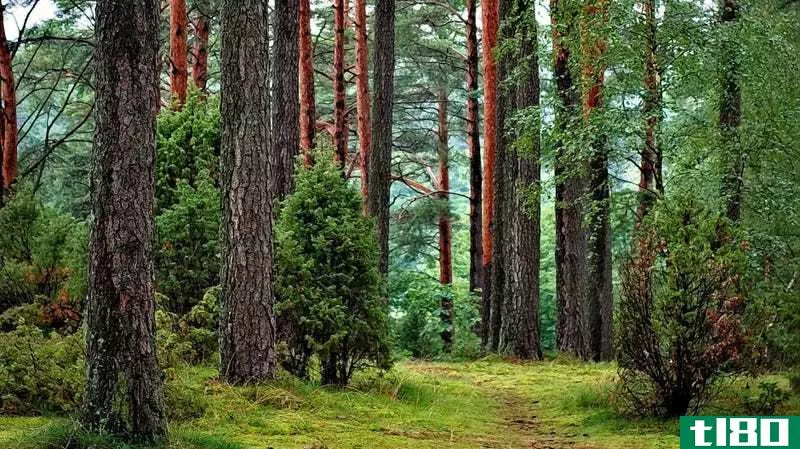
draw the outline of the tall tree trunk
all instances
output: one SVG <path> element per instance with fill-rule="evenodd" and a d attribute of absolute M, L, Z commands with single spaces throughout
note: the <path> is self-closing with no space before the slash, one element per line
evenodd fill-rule
<path fill-rule="evenodd" d="M 658 53 L 656 15 L 656 0 L 643 0 L 642 5 L 645 28 L 644 82 L 645 94 L 643 109 L 643 114 L 645 122 L 645 143 L 641 153 L 639 192 L 639 204 L 637 210 L 637 223 L 641 222 L 650 210 L 658 196 L 663 194 L 662 163 L 662 155 L 658 141 L 658 137 L 662 116 L 662 101 L 660 71 L 658 61 Z"/>
<path fill-rule="evenodd" d="M 440 87 L 438 94 L 438 140 L 437 144 L 438 162 L 438 197 L 441 201 L 440 210 L 438 219 L 440 283 L 444 286 L 452 285 L 453 278 L 452 255 L 452 227 L 450 215 L 449 196 L 450 185 L 449 178 L 449 140 L 448 117 L 448 95 L 445 87 Z M 441 335 L 444 351 L 451 352 L 453 337 L 453 301 L 449 292 L 441 297 L 441 317 L 443 328 Z"/>
<path fill-rule="evenodd" d="M 170 0 L 170 61 L 171 65 L 170 76 L 170 86 L 173 97 L 178 99 L 178 103 L 181 107 L 186 102 L 188 79 L 188 16 L 186 0 Z"/>
<path fill-rule="evenodd" d="M 556 260 L 557 314 L 556 342 L 558 350 L 585 359 L 589 358 L 589 343 L 588 326 L 586 246 L 585 235 L 582 224 L 582 210 L 580 202 L 586 184 L 583 163 L 574 150 L 564 142 L 564 138 L 570 135 L 579 117 L 579 92 L 574 83 L 574 78 L 571 68 L 571 42 L 575 37 L 575 19 L 571 2 L 576 0 L 550 0 L 555 79 L 558 99 L 556 111 L 556 131 L 559 136 L 556 145 L 555 167 L 556 189 L 555 215 L 556 219 Z"/>
<path fill-rule="evenodd" d="M 467 62 L 466 85 L 467 93 L 466 116 L 466 134 L 468 153 L 470 160 L 470 257 L 469 286 L 471 293 L 481 289 L 483 285 L 482 244 L 482 205 L 482 167 L 479 128 L 478 78 L 479 62 L 476 17 L 476 0 L 467 0 L 466 35 Z"/>
<path fill-rule="evenodd" d="M 274 18 L 274 64 L 272 64 L 272 90 L 273 94 L 272 119 L 272 128 L 271 168 L 270 179 L 272 183 L 271 192 L 278 200 L 284 199 L 293 189 L 293 172 L 294 160 L 300 149 L 299 134 L 299 55 L 298 0 L 276 0 Z"/>
<path fill-rule="evenodd" d="M 345 49 L 345 27 L 346 17 L 344 0 L 334 0 L 333 4 L 334 12 L 334 44 L 333 67 L 334 113 L 334 144 L 336 156 L 339 162 L 340 166 L 344 169 L 347 162 L 347 156 L 348 152 L 347 143 L 347 139 L 348 127 L 346 121 L 346 95 L 344 75 Z"/>
<path fill-rule="evenodd" d="M 194 55 L 194 63 L 192 73 L 194 85 L 203 92 L 207 92 L 208 70 L 208 49 L 210 30 L 210 26 L 209 21 L 204 14 L 204 12 L 200 12 L 194 20 L 195 40 L 193 53 Z"/>
<path fill-rule="evenodd" d="M 221 176 L 223 215 L 222 226 L 222 310 L 220 319 L 221 347 L 221 374 L 228 382 L 236 384 L 256 382 L 273 377 L 275 366 L 275 318 L 273 312 L 274 295 L 272 273 L 273 269 L 271 193 L 269 189 L 270 119 L 267 23 L 268 5 L 266 0 L 224 0 L 221 9 L 221 90 Z"/>
<path fill-rule="evenodd" d="M 367 27 L 366 0 L 355 0 L 356 57 L 356 85 L 357 107 L 357 130 L 359 142 L 359 158 L 361 177 L 361 189 L 365 212 L 367 208 L 368 186 L 368 155 L 371 143 L 371 133 L 370 102 L 368 74 L 368 48 Z"/>
<path fill-rule="evenodd" d="M 721 84 L 722 88 L 720 104 L 719 126 L 721 135 L 724 167 L 725 171 L 722 190 L 727 217 L 733 221 L 738 221 L 741 216 L 741 210 L 744 186 L 743 182 L 745 163 L 739 143 L 739 128 L 741 121 L 741 88 L 739 82 L 739 54 L 738 43 L 733 34 L 732 29 L 738 20 L 739 12 L 739 6 L 736 0 L 721 0 L 721 8 L 720 19 L 723 35 L 721 41 L 722 45 L 721 54 L 722 63 Z"/>
<path fill-rule="evenodd" d="M 542 358 L 542 352 L 539 343 L 539 316 L 540 210 L 539 185 L 540 179 L 540 123 L 538 119 L 520 122 L 510 120 L 518 113 L 538 113 L 540 89 L 537 52 L 537 30 L 535 14 L 535 2 L 531 0 L 501 0 L 502 39 L 512 39 L 518 46 L 513 53 L 505 56 L 500 62 L 500 72 L 508 87 L 501 91 L 501 109 L 502 137 L 498 148 L 504 166 L 502 170 L 504 197 L 502 204 L 496 203 L 496 214 L 501 217 L 503 242 L 495 247 L 496 254 L 502 254 L 504 278 L 502 319 L 500 327 L 499 352 L 534 361 Z M 511 79 L 512 67 L 515 76 Z"/>
<path fill-rule="evenodd" d="M 16 179 L 18 158 L 17 149 L 17 143 L 18 137 L 16 89 L 13 72 L 12 57 L 8 43 L 4 24 L 0 22 L 0 81 L 2 85 L 0 94 L 3 104 L 2 128 L 3 126 L 2 141 L 3 162 L 2 167 L 2 187 L 7 191 Z M 0 18 L 4 17 L 5 6 L 0 3 Z"/>
<path fill-rule="evenodd" d="M 375 0 L 375 32 L 373 88 L 374 92 L 372 126 L 372 147 L 369 152 L 368 181 L 368 207 L 369 215 L 375 217 L 380 251 L 380 270 L 385 276 L 388 272 L 389 205 L 392 141 L 392 118 L 394 99 L 394 79 L 395 57 L 394 47 L 395 37 L 395 0 Z"/>
<path fill-rule="evenodd" d="M 493 249 L 495 238 L 495 214 L 494 210 L 495 200 L 495 163 L 497 144 L 497 85 L 497 69 L 494 50 L 497 45 L 497 38 L 499 23 L 499 6 L 497 0 L 484 0 L 481 5 L 483 29 L 484 111 L 484 150 L 483 154 L 482 233 L 484 285 L 483 290 L 483 330 L 482 341 L 488 348 L 495 348 L 497 339 L 493 337 L 500 332 L 493 324 L 495 320 L 491 315 L 492 306 L 497 285 L 493 284 L 492 274 Z M 496 297 L 500 296 L 498 291 Z"/>
<path fill-rule="evenodd" d="M 166 423 L 163 406 L 161 373 L 156 360 L 153 246 L 154 230 L 154 163 L 156 147 L 156 116 L 159 105 L 158 78 L 158 39 L 159 3 L 155 0 L 133 0 L 126 2 L 99 0 L 96 5 L 95 90 L 95 134 L 92 155 L 91 185 L 93 216 L 89 291 L 86 312 L 86 346 L 87 373 L 83 422 L 91 432 L 126 432 L 135 440 L 148 441 L 159 440 L 166 436 Z"/>
<path fill-rule="evenodd" d="M 315 94 L 314 73 L 313 63 L 314 53 L 312 42 L 310 20 L 311 15 L 310 0 L 299 0 L 299 59 L 300 99 L 300 144 L 306 165 L 311 165 L 311 150 L 314 141 L 316 121 Z"/>
<path fill-rule="evenodd" d="M 581 28 L 582 68 L 582 81 L 584 86 L 583 113 L 585 124 L 588 128 L 589 144 L 591 151 L 589 167 L 589 192 L 592 203 L 592 210 L 587 219 L 588 235 L 587 242 L 588 248 L 587 261 L 589 274 L 588 279 L 590 288 L 589 306 L 590 347 L 594 361 L 609 360 L 613 357 L 612 324 L 613 301 L 611 236 L 610 225 L 610 185 L 608 171 L 608 150 L 607 140 L 599 120 L 602 113 L 605 66 L 602 61 L 607 47 L 605 34 L 606 18 L 606 0 L 584 0 Z"/>

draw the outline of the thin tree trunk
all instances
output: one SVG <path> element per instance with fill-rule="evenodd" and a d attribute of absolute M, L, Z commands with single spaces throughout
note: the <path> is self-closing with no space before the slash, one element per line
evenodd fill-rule
<path fill-rule="evenodd" d="M 3 182 L 2 187 L 7 191 L 16 179 L 18 158 L 17 149 L 18 132 L 17 117 L 17 105 L 11 52 L 7 40 L 4 23 L 0 23 L 0 81 L 2 85 L 0 94 L 3 104 L 3 111 L 2 124 L 3 128 L 2 139 L 2 150 L 3 154 L 2 177 Z M 0 18 L 4 17 L 5 6 L 0 4 Z"/>
<path fill-rule="evenodd" d="M 93 217 L 89 290 L 86 311 L 86 356 L 87 372 L 83 421 L 88 430 L 95 432 L 125 432 L 138 441 L 160 440 L 167 435 L 162 395 L 162 376 L 156 360 L 153 246 L 154 230 L 154 163 L 156 147 L 156 116 L 159 106 L 158 77 L 158 39 L 159 3 L 155 0 L 133 0 L 126 2 L 99 0 L 96 5 L 95 90 L 95 134 L 92 155 L 91 185 Z"/>
<path fill-rule="evenodd" d="M 482 167 L 479 128 L 478 78 L 479 62 L 476 17 L 476 0 L 467 0 L 466 38 L 467 58 L 466 88 L 467 92 L 466 119 L 466 133 L 468 153 L 470 160 L 470 259 L 469 284 L 470 291 L 474 292 L 482 288 L 483 284 L 482 243 L 482 219 L 481 215 L 482 207 Z"/>
<path fill-rule="evenodd" d="M 642 6 L 645 23 L 645 50 L 644 61 L 645 77 L 644 81 L 645 93 L 643 108 L 643 114 L 645 122 L 645 143 L 641 153 L 639 191 L 639 203 L 636 214 L 638 223 L 647 215 L 657 198 L 663 194 L 663 182 L 661 168 L 662 155 L 658 141 L 658 137 L 662 116 L 662 101 L 660 71 L 658 63 L 657 27 L 656 22 L 656 0 L 643 0 Z"/>
<path fill-rule="evenodd" d="M 187 11 L 186 0 L 170 0 L 170 61 L 171 65 L 170 76 L 170 86 L 173 98 L 177 98 L 179 107 L 186 103 L 188 79 L 188 15 Z"/>
<path fill-rule="evenodd" d="M 509 87 L 501 91 L 501 119 L 503 136 L 499 148 L 503 163 L 504 200 L 502 204 L 496 203 L 496 213 L 503 216 L 503 242 L 495 247 L 495 252 L 503 255 L 504 288 L 502 316 L 498 351 L 528 360 L 541 360 L 542 353 L 539 343 L 539 317 L 540 209 L 539 186 L 540 120 L 510 123 L 510 119 L 519 112 L 538 112 L 540 92 L 537 51 L 537 32 L 534 0 L 501 0 L 501 17 L 504 23 L 502 33 L 504 39 L 514 39 L 518 46 L 513 54 L 508 55 L 500 61 L 502 79 L 507 80 Z M 509 80 L 512 66 L 517 76 Z"/>
<path fill-rule="evenodd" d="M 582 81 L 584 86 L 583 113 L 585 123 L 589 128 L 591 154 L 589 168 L 589 192 L 592 203 L 592 210 L 587 219 L 588 234 L 587 243 L 588 247 L 587 260 L 589 274 L 588 279 L 590 288 L 589 303 L 590 348 L 593 360 L 604 361 L 613 358 L 612 323 L 613 300 L 611 236 L 610 225 L 610 187 L 608 171 L 608 156 L 607 139 L 597 119 L 602 115 L 605 66 L 602 62 L 607 46 L 603 30 L 606 24 L 606 7 L 605 0 L 584 0 L 581 28 L 582 68 Z"/>
<path fill-rule="evenodd" d="M 315 134 L 316 118 L 314 72 L 313 64 L 314 52 L 312 44 L 310 21 L 311 14 L 310 5 L 310 0 L 299 0 L 299 54 L 300 104 L 300 144 L 306 165 L 310 165 L 312 161 L 311 155 Z"/>
<path fill-rule="evenodd" d="M 270 182 L 272 183 L 271 192 L 278 201 L 284 199 L 293 189 L 293 172 L 294 160 L 300 149 L 299 134 L 299 55 L 298 0 L 276 0 L 274 18 L 274 63 L 272 67 L 272 84 L 273 100 L 271 164 Z"/>
<path fill-rule="evenodd" d="M 394 79 L 395 57 L 394 47 L 395 37 L 395 0 L 375 0 L 375 32 L 373 88 L 374 92 L 372 124 L 372 147 L 369 152 L 368 181 L 368 207 L 369 215 L 375 217 L 380 251 L 380 270 L 385 276 L 388 272 L 389 208 L 389 198 L 391 178 L 392 118 L 394 99 Z"/>
<path fill-rule="evenodd" d="M 492 281 L 492 268 L 495 225 L 496 218 L 494 213 L 495 195 L 495 160 L 497 144 L 497 71 L 494 50 L 497 44 L 497 37 L 499 22 L 499 6 L 497 0 L 484 0 L 481 5 L 483 29 L 484 111 L 484 132 L 482 214 L 482 237 L 484 286 L 483 287 L 483 330 L 482 341 L 486 346 L 491 348 L 497 340 L 492 338 L 495 333 L 496 327 L 491 325 L 494 321 L 491 314 L 494 290 L 497 286 Z"/>
<path fill-rule="evenodd" d="M 344 75 L 345 49 L 345 24 L 346 18 L 344 0 L 334 0 L 333 4 L 334 12 L 334 45 L 333 68 L 334 114 L 334 144 L 336 156 L 342 169 L 346 166 L 348 150 L 347 145 L 347 137 L 348 127 L 346 121 L 346 95 Z"/>
<path fill-rule="evenodd" d="M 437 144 L 438 164 L 439 198 L 442 202 L 438 219 L 440 283 L 444 286 L 452 285 L 453 278 L 452 255 L 452 227 L 450 215 L 449 198 L 450 183 L 449 178 L 449 140 L 448 117 L 448 97 L 446 87 L 440 87 L 438 95 L 438 140 Z M 447 293 L 441 297 L 441 317 L 443 329 L 441 336 L 445 353 L 451 351 L 453 338 L 453 301 L 451 295 Z"/>
<path fill-rule="evenodd" d="M 570 41 L 575 37 L 575 19 L 569 4 L 570 0 L 550 0 L 555 78 L 558 100 L 556 111 L 556 130 L 559 136 L 556 146 L 555 171 L 556 185 L 556 253 L 557 318 L 556 341 L 558 350 L 585 359 L 589 357 L 586 248 L 585 236 L 582 225 L 582 212 L 580 203 L 585 187 L 584 170 L 582 161 L 564 141 L 578 120 L 579 108 L 579 93 L 575 85 L 571 65 Z"/>
<path fill-rule="evenodd" d="M 194 52 L 194 63 L 192 73 L 194 85 L 203 92 L 207 92 L 208 70 L 208 49 L 210 30 L 209 22 L 205 15 L 201 12 L 194 20 L 195 40 L 193 54 Z"/>
<path fill-rule="evenodd" d="M 721 84 L 722 88 L 720 106 L 719 125 L 722 143 L 724 167 L 725 172 L 723 181 L 722 194 L 725 202 L 726 214 L 730 220 L 736 221 L 740 220 L 744 186 L 743 182 L 745 163 L 739 143 L 739 128 L 741 121 L 741 88 L 739 84 L 739 56 L 738 44 L 730 29 L 735 26 L 739 15 L 739 6 L 735 0 L 721 0 L 721 9 L 720 20 L 723 31 L 721 56 L 722 62 Z"/>
<path fill-rule="evenodd" d="M 357 130 L 359 142 L 359 158 L 361 177 L 361 189 L 365 212 L 367 208 L 368 186 L 368 155 L 371 143 L 371 118 L 368 74 L 368 51 L 367 28 L 366 0 L 355 0 L 356 58 L 356 85 L 357 107 Z"/>
<path fill-rule="evenodd" d="M 221 376 L 233 384 L 257 382 L 273 377 L 275 368 L 275 318 L 273 312 L 274 296 L 272 274 L 273 269 L 271 193 L 269 189 L 270 120 L 267 24 L 268 5 L 266 0 L 224 0 L 221 9 L 221 92 L 221 175 L 223 212 L 222 229 L 222 310 L 220 319 L 221 347 Z"/>

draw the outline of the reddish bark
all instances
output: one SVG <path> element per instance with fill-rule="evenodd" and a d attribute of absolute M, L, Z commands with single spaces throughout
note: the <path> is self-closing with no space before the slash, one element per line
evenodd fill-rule
<path fill-rule="evenodd" d="M 359 140 L 359 159 L 361 178 L 361 189 L 365 210 L 368 196 L 368 154 L 371 143 L 371 118 L 368 74 L 368 50 L 366 0 L 355 0 L 356 58 L 356 85 L 357 107 L 357 132 Z"/>
<path fill-rule="evenodd" d="M 613 307 L 612 260 L 610 222 L 610 185 L 608 171 L 608 154 L 606 137 L 601 130 L 596 130 L 595 117 L 603 107 L 604 79 L 605 65 L 603 60 L 607 47 L 605 32 L 606 16 L 606 0 L 587 0 L 584 6 L 581 26 L 582 80 L 585 94 L 583 100 L 583 118 L 592 135 L 590 139 L 591 151 L 589 173 L 589 191 L 592 202 L 592 212 L 588 217 L 588 248 L 587 259 L 590 291 L 589 298 L 589 315 L 590 347 L 593 359 L 599 361 L 609 360 L 613 357 L 612 320 Z"/>
<path fill-rule="evenodd" d="M 479 103 L 477 98 L 479 61 L 476 18 L 476 0 L 467 0 L 466 6 L 467 10 L 466 27 L 467 70 L 466 77 L 467 100 L 466 109 L 466 136 L 468 152 L 470 160 L 470 292 L 481 288 L 483 284 L 481 207 L 482 201 L 482 171 L 479 124 Z"/>
<path fill-rule="evenodd" d="M 3 127 L 2 131 L 3 171 L 3 188 L 7 190 L 16 179 L 17 171 L 17 136 L 18 132 L 17 123 L 17 105 L 11 53 L 8 44 L 4 24 L 0 21 L 0 81 L 2 85 L 0 96 L 3 102 Z M 5 7 L 0 5 L 0 19 L 4 12 Z"/>
<path fill-rule="evenodd" d="M 484 306 L 491 301 L 491 264 L 494 244 L 493 231 L 493 225 L 495 218 L 494 204 L 495 196 L 495 160 L 497 144 L 497 68 L 494 49 L 497 45 L 499 21 L 499 5 L 497 0 L 484 0 L 481 7 L 482 11 L 482 21 L 484 29 L 483 39 L 484 101 L 484 151 L 483 155 L 482 236 L 484 278 L 483 295 Z M 484 321 L 484 344 L 488 341 L 489 322 Z"/>
<path fill-rule="evenodd" d="M 334 112 L 334 123 L 335 127 L 334 140 L 334 146 L 337 159 L 341 167 L 344 168 L 347 160 L 347 134 L 346 111 L 346 96 L 344 74 L 345 46 L 345 26 L 346 18 L 344 0 L 335 0 L 333 5 L 334 11 L 334 45 L 333 68 Z"/>
<path fill-rule="evenodd" d="M 188 45 L 187 41 L 188 27 L 188 16 L 186 4 L 186 0 L 170 0 L 170 60 L 171 64 L 170 79 L 170 86 L 173 97 L 178 99 L 179 105 L 183 105 L 186 100 L 188 81 Z"/>
<path fill-rule="evenodd" d="M 313 145 L 316 125 L 315 94 L 313 60 L 314 54 L 312 43 L 310 21 L 310 0 L 299 0 L 299 60 L 300 100 L 300 144 L 306 165 L 312 164 L 310 151 Z"/>
<path fill-rule="evenodd" d="M 449 139 L 447 115 L 448 101 L 446 89 L 442 88 L 439 92 L 438 97 L 438 188 L 439 192 L 438 196 L 443 202 L 438 218 L 440 283 L 445 286 L 451 285 L 453 280 L 452 253 L 452 228 L 449 205 L 449 193 L 450 188 L 449 177 Z M 449 293 L 441 296 L 441 317 L 443 328 L 441 335 L 445 352 L 449 352 L 452 345 L 453 331 L 453 303 Z"/>
<path fill-rule="evenodd" d="M 194 63 L 192 73 L 194 83 L 197 88 L 205 92 L 207 88 L 208 72 L 208 48 L 210 29 L 209 23 L 206 17 L 201 13 L 194 19 L 195 40 L 193 53 L 194 55 Z"/>

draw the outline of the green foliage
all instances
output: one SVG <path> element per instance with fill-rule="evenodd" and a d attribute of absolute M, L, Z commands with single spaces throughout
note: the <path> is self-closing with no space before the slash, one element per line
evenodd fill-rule
<path fill-rule="evenodd" d="M 179 189 L 182 183 L 195 187 L 198 180 L 211 179 L 213 184 L 217 185 L 220 136 L 220 128 L 219 101 L 217 97 L 206 98 L 200 92 L 193 90 L 184 106 L 180 110 L 163 109 L 158 118 L 157 135 L 156 187 L 156 205 L 158 211 L 168 208 L 179 201 L 180 193 Z M 200 175 L 206 171 L 205 177 Z"/>
<path fill-rule="evenodd" d="M 453 300 L 454 314 L 454 324 L 453 347 L 447 357 L 462 358 L 474 358 L 481 352 L 480 341 L 475 332 L 479 321 L 478 299 L 469 293 L 463 285 L 451 286 L 443 286 L 436 280 L 422 273 L 408 272 L 393 272 L 391 278 L 390 298 L 393 312 L 393 343 L 397 352 L 416 358 L 435 358 L 443 356 L 441 334 L 444 329 L 440 316 L 441 312 L 441 299 L 445 294 Z"/>
<path fill-rule="evenodd" d="M 622 268 L 622 292 L 619 309 L 619 344 L 618 359 L 620 364 L 621 392 L 637 413 L 649 413 L 673 417 L 695 411 L 709 400 L 711 387 L 722 373 L 734 368 L 742 362 L 745 344 L 743 317 L 747 288 L 744 276 L 747 267 L 746 242 L 724 217 L 694 197 L 679 197 L 663 203 L 651 212 L 641 227 L 631 256 Z"/>
<path fill-rule="evenodd" d="M 285 339 L 296 367 L 293 371 L 303 375 L 311 354 L 318 355 L 323 369 L 323 382 L 346 386 L 353 373 L 369 363 L 388 368 L 388 314 L 381 277 L 378 271 L 378 251 L 374 226 L 371 220 L 363 216 L 360 196 L 354 188 L 349 186 L 334 163 L 331 151 L 320 151 L 315 155 L 313 167 L 298 166 L 296 173 L 296 191 L 283 203 L 275 228 L 277 246 L 276 271 L 277 298 L 276 309 L 283 330 L 288 333 Z"/>
<path fill-rule="evenodd" d="M 216 286 L 208 289 L 203 295 L 203 299 L 186 314 L 181 316 L 160 308 L 156 312 L 157 343 L 159 362 L 163 367 L 168 368 L 179 366 L 183 364 L 199 364 L 213 362 L 219 348 L 219 337 L 218 333 L 220 301 L 219 297 L 220 287 Z"/>
<path fill-rule="evenodd" d="M 156 226 L 159 238 L 159 246 L 156 255 L 157 274 L 156 279 L 158 290 L 174 301 L 165 307 L 177 313 L 185 313 L 198 302 L 206 289 L 219 283 L 220 256 L 219 251 L 219 236 L 220 204 L 219 191 L 212 181 L 208 172 L 204 170 L 197 175 L 193 186 L 186 181 L 180 180 L 176 192 L 176 202 L 161 212 L 156 218 Z"/>
<path fill-rule="evenodd" d="M 0 414 L 61 413 L 70 413 L 75 411 L 80 403 L 85 373 L 83 357 L 83 333 L 65 336 L 54 333 L 47 334 L 37 327 L 22 325 L 9 333 L 1 334 L 3 343 L 0 347 Z"/>
<path fill-rule="evenodd" d="M 16 307 L 9 314 L 24 313 L 30 318 L 34 303 L 39 307 L 39 320 L 26 323 L 48 328 L 58 328 L 68 332 L 76 329 L 80 318 L 78 312 L 81 303 L 87 292 L 88 234 L 85 224 L 40 203 L 24 190 L 19 193 L 0 210 L 0 227 L 3 231 L 0 241 L 0 314 Z M 7 330 L 14 320 L 5 319 L 3 327 Z"/>
<path fill-rule="evenodd" d="M 748 415 L 757 415 L 761 416 L 770 415 L 775 415 L 778 410 L 789 400 L 790 396 L 788 392 L 779 387 L 777 383 L 773 382 L 759 382 L 758 396 L 754 397 L 749 391 L 743 398 L 743 404 Z"/>

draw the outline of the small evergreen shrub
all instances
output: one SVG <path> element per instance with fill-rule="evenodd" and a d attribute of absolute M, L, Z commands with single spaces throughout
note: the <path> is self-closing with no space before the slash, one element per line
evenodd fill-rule
<path fill-rule="evenodd" d="M 749 415 L 760 416 L 775 415 L 778 410 L 788 401 L 790 397 L 789 393 L 781 388 L 774 382 L 761 382 L 759 385 L 759 391 L 757 396 L 753 396 L 749 394 L 743 397 L 743 403 L 745 411 Z"/>
<path fill-rule="evenodd" d="M 85 365 L 83 354 L 83 333 L 65 336 L 55 333 L 46 333 L 37 327 L 26 325 L 19 325 L 14 331 L 0 335 L 3 343 L 0 347 L 0 414 L 63 413 L 71 413 L 76 411 L 80 405 L 84 385 Z"/>
<path fill-rule="evenodd" d="M 315 354 L 320 360 L 323 384 L 346 385 L 354 372 L 370 364 L 385 368 L 389 366 L 388 333 L 388 311 L 382 279 L 378 271 L 378 249 L 374 223 L 363 215 L 360 195 L 344 178 L 334 163 L 332 151 L 322 151 L 315 155 L 313 167 L 298 166 L 295 179 L 297 189 L 282 205 L 275 227 L 277 253 L 276 274 L 277 298 L 276 309 L 282 339 L 288 355 L 283 365 L 299 376 L 306 375 L 309 358 Z"/>

